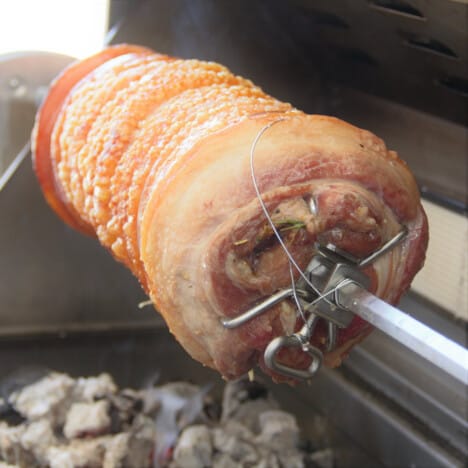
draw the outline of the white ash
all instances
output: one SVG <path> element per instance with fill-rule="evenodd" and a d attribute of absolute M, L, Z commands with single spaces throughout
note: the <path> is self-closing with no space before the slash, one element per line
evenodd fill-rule
<path fill-rule="evenodd" d="M 119 468 L 127 466 L 125 463 L 128 451 L 129 451 L 130 435 L 129 433 L 121 433 L 111 438 L 107 444 L 105 454 L 103 460 L 103 468 Z"/>
<path fill-rule="evenodd" d="M 212 461 L 212 454 L 213 450 L 210 431 L 208 427 L 204 425 L 194 425 L 186 428 L 179 437 L 176 448 L 174 452 L 174 466 L 197 467 L 207 467 L 211 465 Z"/>
<path fill-rule="evenodd" d="M 105 400 L 101 400 L 93 403 L 73 403 L 70 408 L 67 414 L 63 432 L 66 438 L 70 439 L 83 437 L 91 435 L 95 436 L 105 434 L 110 431 L 111 423 L 111 419 L 109 413 L 109 402 Z"/>
<path fill-rule="evenodd" d="M 13 411 L 18 412 L 27 419 L 16 426 L 0 421 L 0 463 L 21 468 L 94 468 L 154 468 L 159 467 L 182 468 L 232 468 L 236 467 L 277 468 L 301 468 L 309 465 L 332 468 L 334 463 L 332 451 L 306 453 L 298 448 L 300 433 L 295 417 L 281 410 L 266 388 L 258 383 L 244 380 L 226 384 L 221 407 L 208 394 L 208 387 L 201 387 L 184 382 L 179 382 L 137 390 L 119 390 L 111 377 L 107 373 L 94 377 L 73 379 L 65 374 L 52 373 L 12 394 L 7 400 Z"/>
<path fill-rule="evenodd" d="M 281 465 L 281 464 L 278 458 L 275 454 L 271 453 L 269 453 L 269 454 L 262 458 L 260 462 L 256 464 L 256 468 L 289 468 L 289 465 Z M 246 465 L 241 465 L 244 466 Z"/>
<path fill-rule="evenodd" d="M 264 386 L 254 381 L 247 384 L 243 379 L 238 381 L 229 383 L 225 388 L 223 396 L 223 401 L 221 421 L 224 422 L 235 420 L 241 423 L 252 431 L 257 433 L 260 429 L 258 415 L 266 411 L 279 408 L 278 404 Z"/>
<path fill-rule="evenodd" d="M 305 460 L 308 460 L 304 456 L 304 454 L 296 450 L 297 451 L 291 451 L 283 453 L 277 453 L 276 458 L 279 462 L 279 467 L 296 468 L 303 468 L 308 466 Z"/>
<path fill-rule="evenodd" d="M 307 459 L 312 463 L 314 467 L 319 468 L 333 468 L 335 465 L 334 454 L 333 450 L 329 449 L 320 450 L 314 453 L 308 455 Z"/>
<path fill-rule="evenodd" d="M 212 465 L 205 465 L 201 463 L 195 449 L 191 452 L 185 448 L 185 459 L 174 457 L 173 467 L 186 468 L 209 466 L 215 466 L 228 468 L 232 466 L 243 467 L 257 467 L 272 468 L 277 467 L 298 468 L 305 467 L 305 454 L 298 449 L 299 436 L 299 429 L 294 416 L 278 409 L 278 405 L 264 387 L 255 382 L 241 381 L 227 384 L 224 392 L 222 416 L 219 424 L 210 428 L 213 451 Z M 187 427 L 176 445 L 175 454 L 177 454 L 184 437 Z M 192 457 L 187 456 L 191 453 Z"/>
<path fill-rule="evenodd" d="M 15 465 L 7 463 L 0 461 L 0 468 L 20 468 L 19 465 L 13 464 Z"/>
<path fill-rule="evenodd" d="M 292 414 L 279 410 L 269 410 L 263 412 L 258 416 L 261 432 L 255 440 L 260 444 L 264 444 L 271 447 L 277 451 L 282 451 L 290 449 L 292 447 L 296 447 L 299 441 L 299 429 L 295 418 Z"/>
<path fill-rule="evenodd" d="M 207 390 L 191 384 L 183 382 L 175 382 L 147 390 L 146 396 L 144 398 L 144 411 L 151 415 L 154 411 L 155 405 L 154 401 L 158 401 L 158 408 L 155 417 L 155 441 L 154 462 L 155 466 L 163 466 L 169 457 L 182 430 L 187 426 L 193 423 L 197 422 L 197 418 L 202 414 L 204 400 Z"/>
<path fill-rule="evenodd" d="M 74 440 L 69 444 L 50 447 L 47 452 L 46 457 L 47 466 L 51 468 L 101 468 L 103 463 L 106 449 L 105 441 L 100 439 L 91 439 L 89 440 Z"/>
<path fill-rule="evenodd" d="M 237 461 L 253 462 L 258 459 L 257 449 L 254 444 L 255 435 L 246 427 L 235 421 L 228 421 L 228 422 L 219 427 L 213 429 L 213 444 L 217 451 L 227 454 L 233 459 Z"/>
<path fill-rule="evenodd" d="M 216 453 L 213 457 L 212 464 L 213 462 L 213 468 L 237 468 L 239 464 L 228 455 L 223 453 Z"/>
<path fill-rule="evenodd" d="M 46 418 L 41 420 L 35 421 L 28 425 L 24 432 L 21 435 L 20 442 L 22 447 L 32 453 L 37 461 L 42 464 L 46 464 L 46 457 L 48 448 L 57 445 L 58 442 L 50 423 Z"/>
<path fill-rule="evenodd" d="M 76 384 L 74 390 L 74 399 L 81 401 L 91 402 L 104 397 L 115 394 L 117 391 L 117 387 L 111 376 L 107 373 L 103 373 L 96 377 L 85 378 L 81 377 L 76 380 Z"/>
<path fill-rule="evenodd" d="M 155 448 L 156 433 L 154 419 L 139 413 L 135 418 L 130 435 L 128 450 L 123 467 L 126 468 L 140 468 L 151 467 L 153 466 L 152 461 Z"/>
<path fill-rule="evenodd" d="M 66 402 L 71 395 L 76 382 L 68 375 L 56 373 L 51 373 L 37 382 L 22 389 L 10 395 L 9 402 L 21 415 L 29 420 L 35 420 L 41 418 L 48 418 L 53 423 L 63 421 L 67 407 Z"/>
<path fill-rule="evenodd" d="M 27 466 L 27 463 L 32 460 L 32 456 L 29 451 L 22 446 L 21 441 L 21 437 L 27 428 L 24 424 L 12 427 L 3 422 L 0 422 L 0 460 L 11 464 L 15 464 Z"/>
<path fill-rule="evenodd" d="M 241 440 L 252 441 L 255 436 L 253 432 L 247 427 L 241 423 L 235 420 L 231 420 L 221 424 L 219 427 L 213 429 L 215 438 L 214 441 L 215 445 L 222 447 L 225 443 L 225 439 L 229 437 L 233 437 L 236 439 Z"/>

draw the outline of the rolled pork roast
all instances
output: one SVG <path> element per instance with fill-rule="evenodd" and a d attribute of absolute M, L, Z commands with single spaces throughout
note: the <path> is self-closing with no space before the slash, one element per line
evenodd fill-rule
<path fill-rule="evenodd" d="M 235 317 L 291 282 L 289 261 L 263 211 L 253 183 L 251 162 L 261 197 L 285 245 L 300 267 L 305 268 L 314 254 L 318 243 L 330 242 L 359 258 L 376 250 L 406 226 L 408 234 L 402 243 L 364 270 L 371 280 L 371 292 L 389 302 L 396 303 L 424 262 L 428 236 L 427 222 L 420 200 L 417 184 L 406 164 L 375 135 L 332 117 L 306 114 L 264 93 L 261 89 L 216 63 L 172 58 L 139 46 L 117 45 L 68 67 L 53 83 L 37 115 L 32 138 L 34 167 L 47 202 L 68 225 L 98 238 L 117 260 L 124 263 L 135 275 L 174 335 L 193 358 L 220 372 L 227 379 L 236 378 L 258 365 L 274 378 L 280 380 L 263 362 L 263 350 L 274 337 L 295 332 L 304 324 L 292 301 L 285 301 L 236 329 L 224 329 L 221 320 Z M 370 333 L 372 327 L 357 316 L 347 328 L 339 329 L 335 351 L 325 351 L 326 325 L 317 325 L 310 342 L 323 350 L 325 365 L 337 367 L 353 346 Z M 308 368 L 309 357 L 296 348 L 280 352 L 278 360 L 298 368 Z M 254 140 L 262 133 L 251 155 Z"/>

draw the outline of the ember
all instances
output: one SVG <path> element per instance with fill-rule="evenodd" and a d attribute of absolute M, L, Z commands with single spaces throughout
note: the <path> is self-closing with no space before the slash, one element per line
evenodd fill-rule
<path fill-rule="evenodd" d="M 226 385 L 221 408 L 210 394 L 209 389 L 183 382 L 176 382 L 137 390 L 125 389 L 120 391 L 109 375 L 103 373 L 97 377 L 74 379 L 67 375 L 52 372 L 31 384 L 15 390 L 3 399 L 2 407 L 18 413 L 25 419 L 14 422 L 0 421 L 0 468 L 26 467 L 75 468 L 149 468 L 162 467 L 177 468 L 286 467 L 290 468 L 311 466 L 333 468 L 332 451 L 310 452 L 300 448 L 300 435 L 295 416 L 281 410 L 266 388 L 256 382 L 241 380 Z"/>

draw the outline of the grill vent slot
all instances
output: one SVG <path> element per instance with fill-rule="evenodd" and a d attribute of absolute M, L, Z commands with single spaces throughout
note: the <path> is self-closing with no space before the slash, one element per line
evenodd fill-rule
<path fill-rule="evenodd" d="M 457 59 L 458 55 L 449 47 L 440 41 L 427 36 L 414 35 L 410 33 L 400 33 L 405 38 L 404 42 L 407 46 L 426 52 L 446 57 L 448 58 Z"/>
<path fill-rule="evenodd" d="M 438 84 L 453 92 L 458 94 L 464 97 L 468 97 L 468 80 L 459 77 L 450 76 L 437 80 Z"/>
<path fill-rule="evenodd" d="M 417 9 L 407 2 L 402 0 L 373 0 L 369 3 L 371 7 L 385 13 L 397 15 L 412 18 L 412 19 L 425 20 L 425 16 Z"/>

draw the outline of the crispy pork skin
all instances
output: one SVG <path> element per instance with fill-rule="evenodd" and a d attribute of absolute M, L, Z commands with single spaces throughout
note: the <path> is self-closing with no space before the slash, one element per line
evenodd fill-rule
<path fill-rule="evenodd" d="M 290 283 L 289 263 L 261 208 L 251 177 L 250 152 L 254 140 L 265 126 L 271 125 L 259 140 L 253 158 L 254 173 L 265 204 L 289 251 L 301 267 L 308 265 L 317 241 L 331 242 L 358 257 L 365 257 L 407 226 L 410 233 L 400 246 L 365 270 L 371 280 L 373 293 L 395 304 L 423 264 L 427 241 L 427 223 L 415 181 L 406 164 L 376 136 L 335 118 L 304 113 L 265 94 L 262 90 L 216 63 L 171 58 L 136 46 L 123 45 L 110 48 L 65 70 L 54 84 L 37 116 L 33 136 L 34 162 L 37 175 L 49 205 L 72 227 L 97 236 L 101 243 L 132 270 L 180 343 L 196 359 L 222 373 L 227 378 L 236 378 L 257 364 L 264 368 L 263 351 L 273 337 L 294 332 L 302 325 L 293 305 L 286 301 L 236 330 L 225 330 L 220 323 L 223 318 L 237 316 L 258 301 Z M 336 367 L 355 344 L 372 331 L 368 324 L 356 317 L 348 328 L 339 331 L 337 349 L 325 355 L 325 364 Z M 299 368 L 308 366 L 307 357 L 292 350 L 281 354 L 280 359 Z M 318 326 L 311 342 L 323 349 L 326 327 Z"/>

